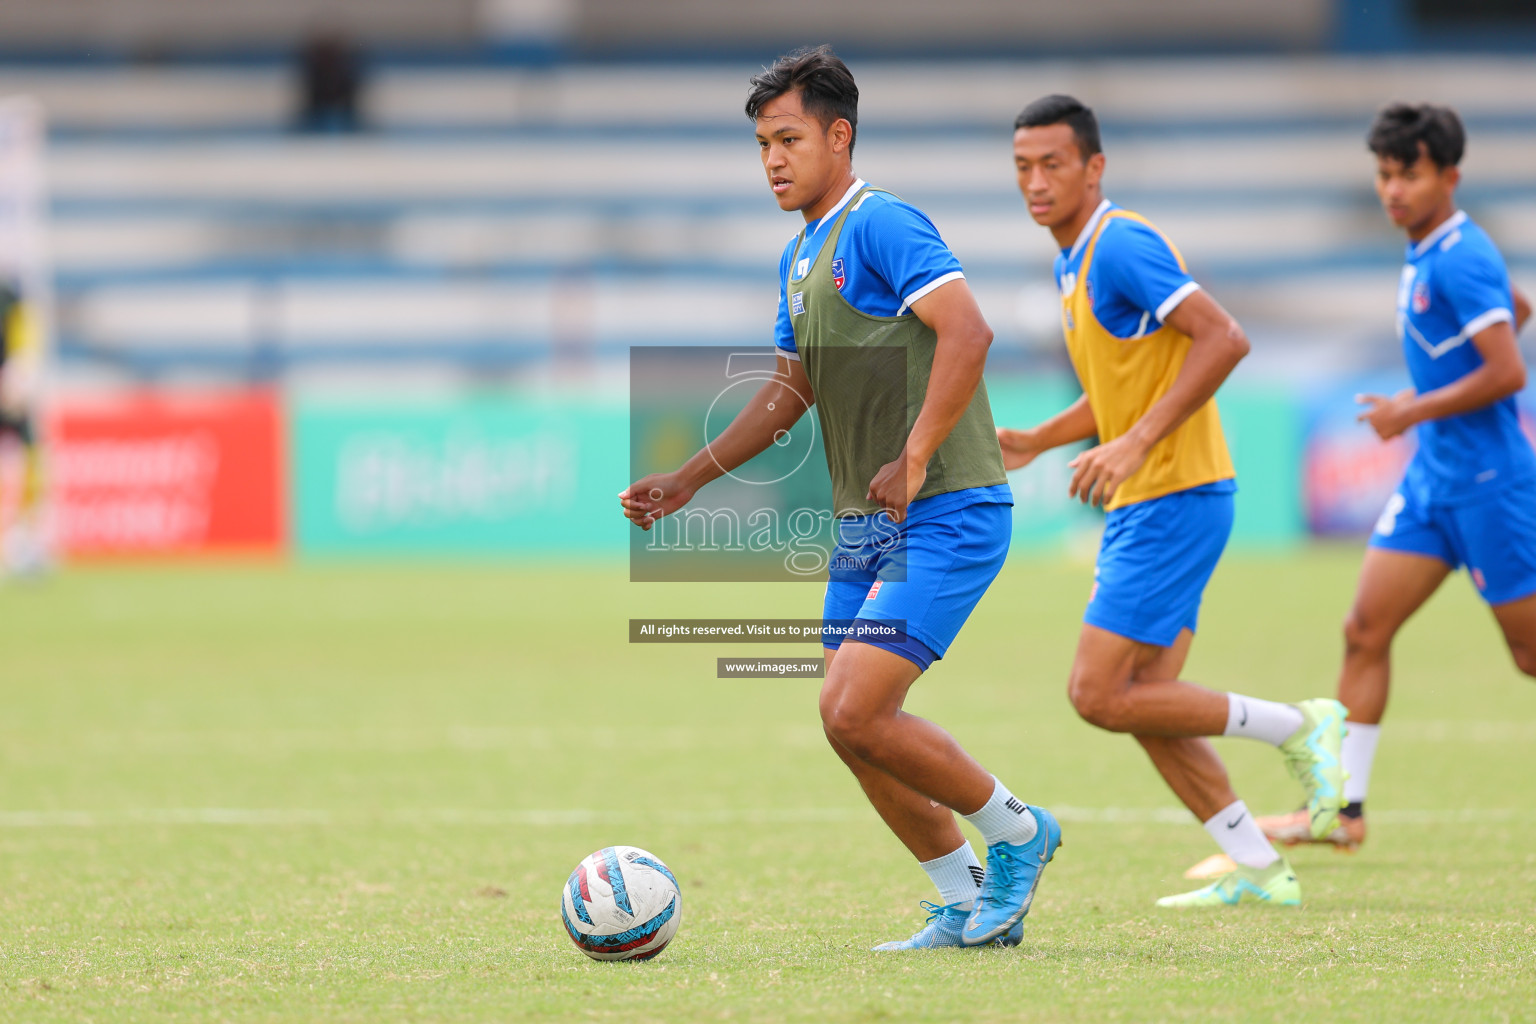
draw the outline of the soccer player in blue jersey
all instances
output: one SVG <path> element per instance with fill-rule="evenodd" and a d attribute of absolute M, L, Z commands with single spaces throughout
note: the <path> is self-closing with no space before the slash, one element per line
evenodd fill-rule
<path fill-rule="evenodd" d="M 859 92 L 847 67 L 825 46 L 788 55 L 752 79 L 746 112 L 753 119 L 767 182 L 782 210 L 801 212 L 806 224 L 780 257 L 776 375 L 720 435 L 676 471 L 649 475 L 619 493 L 626 517 L 644 530 L 685 505 L 698 488 L 760 453 L 814 404 L 825 439 L 839 538 L 824 602 L 824 620 L 853 620 L 850 637 L 824 639 L 826 672 L 819 708 L 826 736 L 885 822 L 921 863 L 940 893 L 923 928 L 910 938 L 876 947 L 889 950 L 948 946 L 1017 945 L 1041 873 L 1060 843 L 1060 828 L 1049 812 L 1022 802 L 937 725 L 902 710 L 909 688 L 945 652 L 1003 564 L 1010 540 L 1012 499 L 981 374 L 992 337 L 958 263 L 929 219 L 915 207 L 861 180 L 852 169 Z M 957 812 L 979 830 L 988 847 L 985 870 L 957 826 Z M 902 357 L 892 376 L 891 351 Z"/>
<path fill-rule="evenodd" d="M 1398 631 L 1452 572 L 1463 565 L 1500 626 L 1514 662 L 1522 672 L 1536 677 L 1536 454 L 1521 428 L 1515 396 L 1526 384 L 1526 370 L 1515 337 L 1532 312 L 1528 300 L 1511 284 L 1499 249 L 1455 201 L 1466 137 L 1459 116 L 1446 106 L 1395 104 L 1380 111 L 1367 142 L 1376 159 L 1376 191 L 1389 218 L 1408 238 L 1397 296 L 1396 324 L 1413 386 L 1392 396 L 1361 395 L 1362 419 L 1385 441 L 1413 429 L 1418 447 L 1368 542 L 1354 603 L 1344 623 L 1345 652 L 1337 696 L 1350 711 L 1342 758 L 1349 774 L 1339 828 L 1320 838 L 1299 826 L 1296 814 L 1260 819 L 1269 835 L 1284 842 L 1322 841 L 1353 850 L 1365 837 L 1364 802 L 1389 689 L 1391 644 Z"/>
<path fill-rule="evenodd" d="M 1233 526 L 1235 477 L 1213 396 L 1249 348 L 1242 328 L 1191 278 L 1178 251 L 1149 221 L 1104 199 L 1101 184 L 1106 162 L 1094 113 L 1071 96 L 1053 95 L 1029 104 L 1015 122 L 1014 155 L 1018 184 L 1034 221 L 1048 228 L 1061 249 L 1055 268 L 1067 349 L 1085 393 L 1065 411 L 1031 429 L 998 432 L 1009 469 L 1023 467 L 1045 450 L 1094 438 L 1099 443 L 1072 460 L 1071 494 L 1106 507 L 1106 525 L 1068 689 L 1079 715 L 1100 728 L 1134 735 L 1169 785 L 1230 859 L 1223 875 L 1202 889 L 1158 900 L 1163 907 L 1223 906 L 1246 902 L 1299 904 L 1300 884 L 1233 791 L 1224 766 L 1206 736 L 1240 736 L 1276 745 L 1309 795 L 1310 821 L 1320 834 L 1332 829 L 1343 797 L 1338 758 L 1345 710 L 1329 698 L 1285 704 L 1208 689 L 1180 680 L 1206 588 Z"/>

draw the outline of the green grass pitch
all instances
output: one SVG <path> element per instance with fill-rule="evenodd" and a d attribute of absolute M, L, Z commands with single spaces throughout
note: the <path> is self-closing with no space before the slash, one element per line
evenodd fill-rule
<path fill-rule="evenodd" d="M 1462 577 L 1451 581 L 1399 643 L 1397 687 L 1376 766 L 1371 840 L 1357 857 L 1306 849 L 1293 854 L 1307 900 L 1302 910 L 1159 911 L 1153 905 L 1212 844 L 1176 805 L 1132 741 L 1079 723 L 1065 700 L 1065 680 L 1090 571 L 1084 563 L 1014 559 L 944 660 L 918 685 L 912 708 L 943 723 L 1021 796 L 1062 811 L 1067 844 L 1045 877 L 1019 949 L 874 956 L 868 946 L 915 930 L 928 882 L 870 810 L 819 734 L 814 681 L 715 680 L 714 659 L 724 654 L 800 654 L 801 648 L 625 644 L 628 616 L 816 616 L 817 586 L 628 585 L 621 567 L 249 566 L 108 567 L 73 570 L 36 587 L 0 586 L 0 1016 L 5 1021 L 1061 1021 L 1536 1020 L 1536 688 L 1512 669 L 1493 622 Z M 1283 557 L 1231 556 L 1214 579 L 1187 676 L 1214 686 L 1285 699 L 1330 693 L 1359 551 L 1351 546 Z M 683 927 L 670 949 L 650 964 L 594 964 L 572 947 L 558 922 L 559 887 L 580 857 L 610 842 L 644 846 L 668 861 L 684 888 Z M 1286 809 L 1299 797 L 1270 748 L 1218 740 L 1241 794 L 1259 811 Z"/>

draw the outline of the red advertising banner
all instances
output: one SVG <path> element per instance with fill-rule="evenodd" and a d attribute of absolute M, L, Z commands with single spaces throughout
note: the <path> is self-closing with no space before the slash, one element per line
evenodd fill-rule
<path fill-rule="evenodd" d="M 70 398 L 55 404 L 50 421 L 50 472 L 57 542 L 64 555 L 244 553 L 278 553 L 286 540 L 281 406 L 276 396 L 266 391 L 238 391 L 179 396 L 148 394 L 95 400 Z"/>

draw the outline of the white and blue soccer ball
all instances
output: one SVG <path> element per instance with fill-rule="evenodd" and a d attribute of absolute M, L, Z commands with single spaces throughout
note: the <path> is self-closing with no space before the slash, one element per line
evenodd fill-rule
<path fill-rule="evenodd" d="M 571 874 L 562 894 L 562 919 L 570 938 L 585 955 L 598 960 L 644 960 L 658 956 L 676 934 L 681 920 L 681 893 L 674 874 L 662 861 L 646 851 L 632 846 L 611 846 L 598 851 L 583 859 Z"/>

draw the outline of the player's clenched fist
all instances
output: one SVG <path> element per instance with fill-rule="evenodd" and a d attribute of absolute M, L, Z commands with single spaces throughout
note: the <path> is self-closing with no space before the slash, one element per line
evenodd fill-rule
<path fill-rule="evenodd" d="M 618 494 L 624 514 L 630 521 L 644 530 L 649 530 L 657 519 L 676 511 L 685 505 L 693 496 L 694 488 L 685 484 L 677 473 L 650 474 L 635 482 Z"/>
<path fill-rule="evenodd" d="M 903 455 L 880 469 L 871 482 L 867 495 L 868 499 L 879 503 L 887 512 L 891 520 L 898 523 L 904 520 L 908 506 L 921 489 L 926 479 L 926 465 Z"/>

